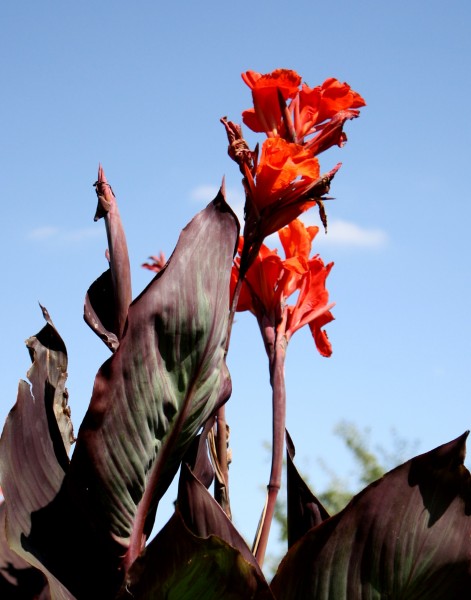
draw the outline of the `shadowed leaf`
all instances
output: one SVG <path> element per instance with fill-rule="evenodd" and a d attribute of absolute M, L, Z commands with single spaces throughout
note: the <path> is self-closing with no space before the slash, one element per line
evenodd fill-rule
<path fill-rule="evenodd" d="M 197 537 L 186 528 L 178 510 L 167 524 L 149 545 L 144 555 L 135 562 L 130 574 L 132 583 L 128 584 L 127 589 L 119 596 L 120 600 L 145 600 L 149 599 L 156 600 L 268 600 L 273 599 L 267 585 L 253 566 L 244 560 L 240 552 L 215 536 L 204 538 Z"/>
<path fill-rule="evenodd" d="M 61 487 L 69 462 L 68 454 L 73 440 L 72 425 L 67 401 L 68 395 L 65 386 L 67 374 L 67 357 L 65 345 L 54 327 L 46 309 L 41 307 L 47 323 L 41 331 L 26 341 L 33 364 L 27 373 L 32 387 L 25 381 L 20 380 L 17 401 L 6 419 L 0 442 L 0 470 L 2 474 L 2 488 L 5 499 L 6 515 L 6 536 L 9 546 L 28 563 L 42 570 L 47 578 L 54 597 L 63 600 L 74 598 L 53 576 L 44 564 L 25 547 L 24 540 L 29 534 L 32 526 L 31 515 L 51 502 Z"/>
<path fill-rule="evenodd" d="M 50 600 L 50 594 L 46 579 L 42 573 L 27 562 L 10 549 L 6 537 L 5 508 L 5 503 L 1 501 L 0 506 L 0 597 L 4 600 Z"/>
<path fill-rule="evenodd" d="M 203 434 L 194 441 L 193 446 L 187 454 L 181 468 L 179 483 L 177 505 L 185 524 L 196 536 L 205 538 L 211 535 L 215 535 L 238 550 L 246 561 L 252 565 L 259 575 L 263 579 L 258 563 L 244 540 L 218 503 L 208 491 L 207 487 L 212 481 L 207 475 L 211 467 L 208 455 L 205 435 Z"/>
<path fill-rule="evenodd" d="M 116 312 L 115 301 L 111 273 L 111 269 L 108 269 L 91 285 L 87 292 L 84 305 L 84 320 L 108 347 L 114 353 L 119 345 L 119 341 L 114 331 L 115 327 L 114 316 Z"/>
<path fill-rule="evenodd" d="M 214 600 L 222 598 L 229 600 L 247 599 L 269 600 L 273 598 L 266 581 L 252 553 L 225 513 L 205 487 L 211 483 L 211 468 L 207 453 L 205 434 L 196 439 L 181 468 L 176 512 L 165 527 L 148 546 L 144 555 L 138 559 L 130 573 L 129 593 L 138 599 L 142 598 L 186 600 Z M 195 477 L 196 472 L 205 480 L 205 484 Z"/>
<path fill-rule="evenodd" d="M 314 526 L 318 525 L 330 516 L 317 498 L 313 494 L 297 470 L 294 464 L 295 448 L 289 433 L 286 430 L 287 462 L 287 518 L 288 546 L 290 547 Z"/>
<path fill-rule="evenodd" d="M 273 592 L 278 600 L 344 600 L 357 599 L 380 600 L 388 598 L 406 600 L 444 600 L 471 598 L 471 508 L 470 474 L 463 464 L 467 433 L 453 441 L 439 447 L 396 468 L 358 494 L 344 510 L 311 530 L 292 547 L 284 558 L 272 583 Z"/>

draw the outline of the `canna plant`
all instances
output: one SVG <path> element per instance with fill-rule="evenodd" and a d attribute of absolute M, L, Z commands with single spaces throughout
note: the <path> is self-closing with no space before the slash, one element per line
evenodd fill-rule
<path fill-rule="evenodd" d="M 355 600 L 360 599 L 465 599 L 471 597 L 471 478 L 464 464 L 467 431 L 454 440 L 406 462 L 364 489 L 340 513 L 330 516 L 299 475 L 294 463 L 295 447 L 285 427 L 286 401 L 284 363 L 291 336 L 308 325 L 316 348 L 326 358 L 333 352 L 325 328 L 334 319 L 325 282 L 332 267 L 310 251 L 320 227 L 306 227 L 298 217 L 316 206 L 322 226 L 328 230 L 324 204 L 340 164 L 321 175 L 318 154 L 345 143 L 344 123 L 357 117 L 365 100 L 345 83 L 330 79 L 312 89 L 292 70 L 279 69 L 264 75 L 249 70 L 241 76 L 252 92 L 253 107 L 242 113 L 243 124 L 265 139 L 252 150 L 242 135 L 242 126 L 222 117 L 229 144 L 227 153 L 239 166 L 246 198 L 243 230 L 227 201 L 223 184 L 215 199 L 184 228 L 168 262 L 161 254 L 144 265 L 156 274 L 146 288 L 133 299 L 127 246 L 115 196 L 100 165 L 95 186 L 98 202 L 94 220 L 105 219 L 109 267 L 86 291 L 83 319 L 108 347 L 111 355 L 97 371 L 89 407 L 75 437 L 66 387 L 67 349 L 46 308 L 41 306 L 45 325 L 26 341 L 31 360 L 27 381 L 20 380 L 16 402 L 6 420 L 0 440 L 0 473 L 4 500 L 0 506 L 0 598 L 76 600 L 179 599 Z M 272 459 L 266 501 L 250 548 L 232 523 L 229 488 L 228 430 L 224 408 L 231 395 L 231 380 L 226 364 L 235 312 L 249 310 L 256 318 L 265 347 L 272 391 Z M 286 452 L 288 549 L 273 579 L 267 582 L 262 569 Z M 173 515 L 161 530 L 151 537 L 159 503 L 177 476 L 178 494 Z M 266 245 L 268 235 L 278 234 L 285 257 Z"/>

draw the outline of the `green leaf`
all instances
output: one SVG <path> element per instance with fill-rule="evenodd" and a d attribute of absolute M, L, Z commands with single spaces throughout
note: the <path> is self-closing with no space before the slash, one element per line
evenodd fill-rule
<path fill-rule="evenodd" d="M 270 586 L 278 600 L 344 600 L 357 599 L 446 600 L 471 597 L 471 480 L 469 471 L 463 466 L 467 432 L 455 440 L 413 459 L 391 471 L 357 495 L 344 510 L 311 530 L 292 547 L 283 560 Z"/>

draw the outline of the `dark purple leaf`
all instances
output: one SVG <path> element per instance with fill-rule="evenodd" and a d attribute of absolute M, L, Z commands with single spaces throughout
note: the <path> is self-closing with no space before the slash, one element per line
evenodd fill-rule
<path fill-rule="evenodd" d="M 33 363 L 27 374 L 32 386 L 20 380 L 17 401 L 6 419 L 0 442 L 0 470 L 2 474 L 2 488 L 5 499 L 6 515 L 6 534 L 9 546 L 28 563 L 43 571 L 56 598 L 69 599 L 73 597 L 53 576 L 46 567 L 24 544 L 25 537 L 29 534 L 32 524 L 32 513 L 48 505 L 60 490 L 69 462 L 68 456 L 73 438 L 67 392 L 65 385 L 67 374 L 67 356 L 65 347 L 46 310 L 42 306 L 43 314 L 47 322 L 44 328 L 26 342 Z"/>
<path fill-rule="evenodd" d="M 108 243 L 107 254 L 110 266 L 109 273 L 105 272 L 89 289 L 85 301 L 84 318 L 87 323 L 112 351 L 115 351 L 124 333 L 128 311 L 132 298 L 130 265 L 126 240 L 115 196 L 111 187 L 108 183 L 101 164 L 99 165 L 98 176 L 95 186 L 98 199 L 95 221 L 104 217 Z"/>
<path fill-rule="evenodd" d="M 36 600 L 40 598 L 43 600 L 50 600 L 50 595 L 47 581 L 42 572 L 32 566 L 10 549 L 6 536 L 5 504 L 2 500 L 0 503 L 0 597 L 3 600 Z"/>
<path fill-rule="evenodd" d="M 111 274 L 111 269 L 108 269 L 91 285 L 87 292 L 84 305 L 84 320 L 90 327 L 104 342 L 112 352 L 115 352 L 119 345 L 119 341 L 116 334 L 115 317 L 116 312 L 115 299 Z"/>
<path fill-rule="evenodd" d="M 206 445 L 205 433 L 195 440 L 182 465 L 176 511 L 168 523 L 147 547 L 144 555 L 136 561 L 129 575 L 128 592 L 137 599 L 144 598 L 162 599 L 172 597 L 182 600 L 207 599 L 244 600 L 248 599 L 273 600 L 269 587 L 250 549 L 220 506 L 209 493 L 206 486 L 211 484 L 211 470 Z M 195 477 L 195 472 L 203 477 L 205 484 Z"/>
<path fill-rule="evenodd" d="M 471 495 L 470 474 L 463 464 L 467 432 L 454 441 L 439 447 L 396 468 L 358 494 L 344 510 L 311 530 L 290 549 L 281 564 L 271 586 L 277 600 L 334 600 L 399 598 L 403 600 L 438 600 L 463 599 L 471 597 Z"/>
<path fill-rule="evenodd" d="M 202 435 L 194 441 L 194 451 L 186 456 L 181 468 L 178 497 L 177 503 L 185 524 L 196 536 L 206 538 L 214 534 L 238 550 L 246 561 L 250 564 L 261 574 L 258 564 L 246 543 L 218 503 L 208 491 L 207 487 L 201 480 L 197 478 L 195 474 L 205 474 L 209 472 L 208 464 L 209 460 L 207 451 L 205 435 Z M 187 460 L 189 455 L 194 457 L 194 462 L 190 465 Z M 209 478 L 204 482 L 210 484 Z"/>
<path fill-rule="evenodd" d="M 155 507 L 176 473 L 183 455 L 203 424 L 230 395 L 231 383 L 225 360 L 229 299 L 229 280 L 238 230 L 235 218 L 221 194 L 184 229 L 174 252 L 167 264 L 129 308 L 127 328 L 117 351 L 102 367 L 96 377 L 91 403 L 81 427 L 71 465 L 69 481 L 74 498 L 92 515 L 96 528 L 122 545 L 121 554 L 127 553 L 125 564 L 129 566 L 142 550 L 145 535 L 151 531 Z"/>
<path fill-rule="evenodd" d="M 134 564 L 129 574 L 129 579 L 119 598 L 121 600 L 174 600 L 274 600 L 270 591 L 266 582 L 257 569 L 242 558 L 240 552 L 213 534 L 206 539 L 197 537 L 186 527 L 178 510 L 147 548 L 145 553 Z"/>
<path fill-rule="evenodd" d="M 44 406 L 35 402 L 36 415 L 30 408 L 32 397 L 27 384 L 22 385 L 18 403 L 22 413 L 15 419 L 13 410 L 2 437 L 1 471 L 9 471 L 12 483 L 18 484 L 12 472 L 20 463 L 23 470 L 34 472 L 40 485 L 42 468 L 54 482 L 38 492 L 30 479 L 22 474 L 23 498 L 39 493 L 39 501 L 14 508 L 22 522 L 16 527 L 18 546 L 34 560 L 40 560 L 51 585 L 52 573 L 77 599 L 102 600 L 113 599 L 129 567 L 141 551 L 152 526 L 157 504 L 177 471 L 183 454 L 204 423 L 230 395 L 231 385 L 225 359 L 229 301 L 229 280 L 238 229 L 235 217 L 220 195 L 186 227 L 169 262 L 130 307 L 128 324 L 119 348 L 98 372 L 89 409 L 82 424 L 69 469 L 62 453 L 62 464 L 57 462 L 55 444 L 47 442 L 52 449 L 46 458 L 36 451 L 35 444 L 46 443 L 50 436 L 49 428 L 36 440 L 40 421 L 48 422 Z M 43 389 L 48 379 L 44 371 L 45 351 L 38 363 L 42 368 L 37 386 Z M 22 449 L 18 461 L 12 449 L 18 446 Z M 17 489 L 11 494 L 5 484 L 5 495 L 19 496 Z M 51 468 L 51 454 L 55 462 Z"/>
<path fill-rule="evenodd" d="M 288 547 L 290 547 L 314 526 L 318 525 L 330 516 L 321 503 L 311 491 L 297 470 L 294 464 L 295 448 L 289 433 L 286 430 L 287 462 L 287 515 Z"/>

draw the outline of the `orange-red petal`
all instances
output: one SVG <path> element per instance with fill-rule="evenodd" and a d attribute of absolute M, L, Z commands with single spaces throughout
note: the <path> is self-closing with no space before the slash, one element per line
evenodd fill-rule
<path fill-rule="evenodd" d="M 366 104 L 363 98 L 346 83 L 342 83 L 333 77 L 325 80 L 323 84 L 314 88 L 310 88 L 304 83 L 299 95 L 301 118 L 304 123 L 305 130 L 307 125 L 311 128 L 334 116 L 338 111 L 349 109 L 362 107 Z"/>
<path fill-rule="evenodd" d="M 332 346 L 326 331 L 321 328 L 335 319 L 330 311 L 327 311 L 308 324 L 317 348 L 320 354 L 325 357 L 330 357 L 332 353 Z"/>
<path fill-rule="evenodd" d="M 250 109 L 242 113 L 243 122 L 251 129 L 257 132 L 275 132 L 281 123 L 281 110 L 278 95 L 279 92 L 285 100 L 292 98 L 298 93 L 301 82 L 301 78 L 295 71 L 286 69 L 277 69 L 272 72 L 264 75 L 252 71 L 248 71 L 242 74 L 243 81 L 251 88 L 254 105 L 254 110 Z"/>
<path fill-rule="evenodd" d="M 299 145 L 288 142 L 281 138 L 267 138 L 262 147 L 261 155 L 256 174 L 256 191 L 254 201 L 259 210 L 269 205 L 281 195 L 295 180 L 314 181 L 319 177 L 320 170 L 318 160 L 313 156 L 312 152 Z"/>
<path fill-rule="evenodd" d="M 279 229 L 278 234 L 287 258 L 297 256 L 297 257 L 301 256 L 306 260 L 308 260 L 311 251 L 312 241 L 319 231 L 319 227 L 315 226 L 306 227 L 303 222 L 298 219 L 296 219 L 280 230 Z"/>

